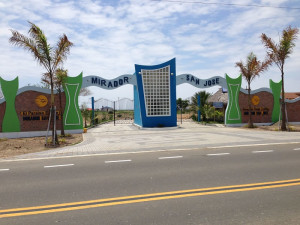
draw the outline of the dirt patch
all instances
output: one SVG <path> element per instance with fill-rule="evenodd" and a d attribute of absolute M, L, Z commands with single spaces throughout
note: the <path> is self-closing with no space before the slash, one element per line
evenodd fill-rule
<path fill-rule="evenodd" d="M 193 114 L 191 113 L 184 113 L 186 114 L 182 114 L 182 119 L 190 119 Z M 177 119 L 180 120 L 181 118 L 181 114 L 179 114 L 181 113 L 177 114 Z"/>
<path fill-rule="evenodd" d="M 274 131 L 282 131 L 279 129 L 281 129 L 278 125 L 278 123 L 277 123 L 270 126 L 259 126 L 253 129 L 261 130 Z M 288 128 L 289 126 L 289 131 L 292 132 L 300 132 L 300 125 L 289 125 Z M 248 129 L 252 129 L 254 128 L 249 128 L 245 127 L 248 125 L 246 125 L 243 127 L 241 128 Z"/>
<path fill-rule="evenodd" d="M 276 125 L 268 126 L 262 126 L 257 128 L 263 130 L 276 131 L 280 131 L 281 128 L 277 126 L 279 125 L 277 123 Z M 300 132 L 300 125 L 289 125 L 289 131 L 292 132 Z"/>
<path fill-rule="evenodd" d="M 47 150 L 54 149 L 54 148 L 45 147 L 45 137 L 33 137 L 31 138 L 7 139 L 5 138 L 0 139 L 0 158 L 5 158 L 23 154 L 38 152 Z M 59 137 L 60 145 L 57 147 L 61 147 L 73 145 L 82 142 L 83 139 L 82 134 L 73 134 L 65 137 Z"/>

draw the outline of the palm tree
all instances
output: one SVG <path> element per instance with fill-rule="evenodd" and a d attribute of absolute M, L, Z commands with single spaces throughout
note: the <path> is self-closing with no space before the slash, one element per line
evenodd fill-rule
<path fill-rule="evenodd" d="M 54 82 L 53 80 L 54 86 L 58 93 L 59 103 L 59 108 L 61 115 L 61 135 L 65 137 L 64 126 L 63 114 L 62 97 L 63 85 L 64 85 L 67 79 L 68 75 L 68 70 L 65 70 L 61 68 L 58 68 L 55 73 Z M 42 84 L 44 84 L 44 86 L 50 86 L 50 77 L 49 73 L 44 73 L 42 79 Z"/>
<path fill-rule="evenodd" d="M 51 97 L 50 106 L 52 125 L 52 142 L 54 146 L 58 144 L 58 139 L 56 133 L 56 127 L 54 123 L 54 118 L 56 115 L 54 103 L 54 83 L 55 73 L 58 67 L 66 60 L 71 48 L 73 45 L 73 43 L 69 41 L 66 35 L 64 34 L 60 36 L 58 42 L 54 48 L 49 45 L 46 37 L 43 31 L 37 26 L 34 23 L 28 22 L 30 25 L 29 34 L 29 38 L 15 30 L 11 30 L 12 34 L 9 40 L 10 43 L 17 46 L 29 51 L 33 55 L 35 60 L 46 69 L 47 72 L 50 79 Z"/>
<path fill-rule="evenodd" d="M 215 111 L 213 106 L 209 105 L 210 104 L 206 104 L 202 107 L 203 111 L 203 116 L 208 119 L 210 119 L 214 117 L 214 112 L 215 114 L 214 110 Z"/>
<path fill-rule="evenodd" d="M 183 100 L 182 98 L 178 98 L 176 101 L 177 107 L 179 109 L 183 109 L 181 110 L 185 111 L 189 104 L 189 100 Z"/>
<path fill-rule="evenodd" d="M 87 104 L 85 103 L 84 102 L 81 106 L 81 112 L 83 116 L 84 120 L 84 125 L 85 123 L 84 128 L 87 128 L 87 120 L 90 114 L 90 112 L 87 108 Z"/>
<path fill-rule="evenodd" d="M 245 65 L 243 62 L 244 61 L 236 62 L 236 67 L 239 67 L 241 73 L 244 78 L 247 82 L 248 86 L 248 100 L 249 116 L 248 127 L 250 128 L 254 128 L 251 112 L 251 94 L 250 96 L 251 88 L 251 82 L 263 72 L 266 71 L 271 63 L 271 59 L 267 59 L 263 62 L 259 61 L 256 56 L 252 51 L 247 57 L 247 61 Z"/>
<path fill-rule="evenodd" d="M 191 104 L 191 110 L 196 113 L 198 110 L 198 97 L 200 94 L 200 111 L 202 115 L 204 121 L 205 119 L 206 121 L 206 116 L 205 116 L 203 108 L 207 103 L 208 99 L 211 95 L 211 94 L 205 91 L 201 91 L 196 93 L 195 93 L 193 97 L 192 95 Z"/>
<path fill-rule="evenodd" d="M 291 28 L 291 26 L 288 26 L 287 28 L 282 31 L 282 36 L 280 37 L 279 44 L 277 44 L 269 37 L 265 34 L 263 33 L 261 36 L 262 43 L 263 43 L 267 50 L 268 57 L 275 63 L 280 70 L 281 74 L 282 84 L 282 95 L 281 102 L 282 108 L 281 106 L 282 121 L 281 128 L 282 132 L 287 130 L 286 124 L 285 101 L 284 79 L 284 67 L 286 59 L 289 57 L 292 52 L 292 51 L 295 46 L 295 41 L 297 38 L 297 34 L 299 33 L 299 29 L 297 28 Z"/>
<path fill-rule="evenodd" d="M 60 68 L 56 70 L 56 73 L 55 86 L 58 92 L 59 102 L 60 111 L 61 115 L 61 135 L 64 136 L 65 136 L 64 125 L 63 113 L 62 100 L 62 95 L 63 85 L 65 85 L 68 75 L 68 70 L 65 70 Z"/>

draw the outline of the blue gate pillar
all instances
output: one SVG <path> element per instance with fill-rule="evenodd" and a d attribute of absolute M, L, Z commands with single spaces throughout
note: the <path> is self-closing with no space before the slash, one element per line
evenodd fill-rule
<path fill-rule="evenodd" d="M 135 124 L 144 127 L 177 127 L 177 118 L 176 95 L 176 71 L 175 58 L 171 60 L 162 64 L 150 66 L 142 65 L 135 65 L 135 73 L 137 85 L 134 89 L 135 105 Z"/>
<path fill-rule="evenodd" d="M 202 121 L 201 120 L 201 113 L 200 109 L 201 105 L 201 100 L 200 95 L 197 95 L 197 99 L 198 109 L 198 122 Z"/>
<path fill-rule="evenodd" d="M 95 118 L 94 105 L 94 97 L 91 98 L 92 112 L 92 124 L 95 125 Z"/>

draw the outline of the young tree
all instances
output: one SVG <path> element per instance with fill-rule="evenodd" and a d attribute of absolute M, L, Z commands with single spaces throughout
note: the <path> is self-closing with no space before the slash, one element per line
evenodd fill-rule
<path fill-rule="evenodd" d="M 52 129 L 52 141 L 54 146 L 58 143 L 58 139 L 56 133 L 56 127 L 54 124 L 54 118 L 56 115 L 54 103 L 54 81 L 55 73 L 58 67 L 66 60 L 71 48 L 73 45 L 73 43 L 69 41 L 66 35 L 64 34 L 60 37 L 55 47 L 51 47 L 48 43 L 48 41 L 43 31 L 37 26 L 34 23 L 28 22 L 30 26 L 29 32 L 29 38 L 15 30 L 11 30 L 12 34 L 9 40 L 11 44 L 21 47 L 24 49 L 29 51 L 33 55 L 35 60 L 46 69 L 50 79 L 51 97 L 51 118 L 53 126 Z"/>
<path fill-rule="evenodd" d="M 296 41 L 299 30 L 298 28 L 293 28 L 289 25 L 287 28 L 282 31 L 282 35 L 280 36 L 279 43 L 275 43 L 272 39 L 265 34 L 263 33 L 261 36 L 262 43 L 263 43 L 267 50 L 267 53 L 270 60 L 275 63 L 280 70 L 281 74 L 282 84 L 282 95 L 281 102 L 282 108 L 281 106 L 282 121 L 281 128 L 282 132 L 287 130 L 286 124 L 285 101 L 284 76 L 284 67 L 286 59 L 289 57 L 292 52 L 292 51 L 295 46 L 295 41 Z"/>
<path fill-rule="evenodd" d="M 87 104 L 85 103 L 84 102 L 81 106 L 81 112 L 84 119 L 84 125 L 85 123 L 84 127 L 87 128 L 87 119 L 89 118 L 90 114 L 90 112 L 87 108 Z"/>
<path fill-rule="evenodd" d="M 198 95 L 200 95 L 200 105 L 201 103 L 200 110 L 201 114 L 203 118 L 203 120 L 206 120 L 206 115 L 204 113 L 203 107 L 208 103 L 208 99 L 211 95 L 211 94 L 205 91 L 201 91 L 196 93 L 195 93 L 193 97 L 192 95 L 191 104 L 191 110 L 196 113 L 198 110 Z"/>
<path fill-rule="evenodd" d="M 89 90 L 91 89 L 85 88 L 81 88 L 80 91 L 79 96 L 87 96 L 92 94 L 93 93 Z"/>
<path fill-rule="evenodd" d="M 185 111 L 189 104 L 189 100 L 182 100 L 182 98 L 178 98 L 176 101 L 177 105 L 178 108 L 183 110 L 184 111 Z"/>
<path fill-rule="evenodd" d="M 205 104 L 202 108 L 203 112 L 203 116 L 207 119 L 210 119 L 214 117 L 214 107 L 208 104 Z"/>
<path fill-rule="evenodd" d="M 61 115 L 61 135 L 65 137 L 64 126 L 63 114 L 62 97 L 63 85 L 64 85 L 68 76 L 68 71 L 61 68 L 58 68 L 55 73 L 54 82 L 54 88 L 57 90 L 59 99 L 59 107 Z M 44 73 L 42 79 L 42 84 L 44 84 L 46 86 L 50 84 L 50 77 L 49 73 Z"/>
<path fill-rule="evenodd" d="M 68 75 L 68 70 L 65 70 L 60 68 L 56 70 L 56 75 L 55 86 L 58 92 L 60 108 L 61 118 L 61 135 L 64 136 L 65 136 L 64 125 L 64 119 L 63 115 L 62 96 L 63 86 L 66 82 Z"/>
<path fill-rule="evenodd" d="M 247 57 L 247 60 L 245 64 L 241 60 L 240 62 L 236 62 L 236 67 L 239 67 L 241 73 L 243 77 L 247 82 L 248 86 L 248 102 L 249 114 L 248 127 L 250 128 L 254 128 L 253 121 L 252 122 L 251 97 L 250 93 L 251 91 L 251 82 L 263 72 L 266 71 L 271 63 L 271 59 L 267 59 L 263 62 L 259 61 L 256 56 L 252 51 Z"/>

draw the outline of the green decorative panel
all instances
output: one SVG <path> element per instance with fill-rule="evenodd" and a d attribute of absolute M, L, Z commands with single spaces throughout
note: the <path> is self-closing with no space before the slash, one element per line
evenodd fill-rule
<path fill-rule="evenodd" d="M 272 90 L 274 102 L 272 116 L 272 122 L 276 123 L 277 122 L 279 121 L 280 109 L 280 98 L 282 85 L 282 81 L 281 81 L 277 83 L 273 82 L 270 78 L 270 89 Z"/>
<path fill-rule="evenodd" d="M 81 112 L 78 103 L 78 98 L 79 94 L 82 84 L 82 73 L 75 77 L 68 77 L 67 80 L 64 85 L 64 90 L 66 98 L 66 104 L 64 112 L 64 129 L 67 130 L 83 129 L 83 122 Z"/>
<path fill-rule="evenodd" d="M 20 132 L 20 122 L 17 115 L 15 107 L 15 100 L 18 89 L 19 82 L 18 81 L 18 77 L 11 81 L 7 81 L 3 79 L 0 76 L 0 81 L 3 94 L 4 98 L 5 98 L 6 104 L 5 112 L 2 123 L 2 132 Z"/>
<path fill-rule="evenodd" d="M 239 105 L 239 96 L 241 85 L 242 79 L 242 75 L 235 79 L 230 78 L 226 73 L 226 79 L 228 90 L 228 105 L 226 109 L 225 118 L 225 124 L 238 124 L 242 122 L 241 113 L 241 111 Z"/>

